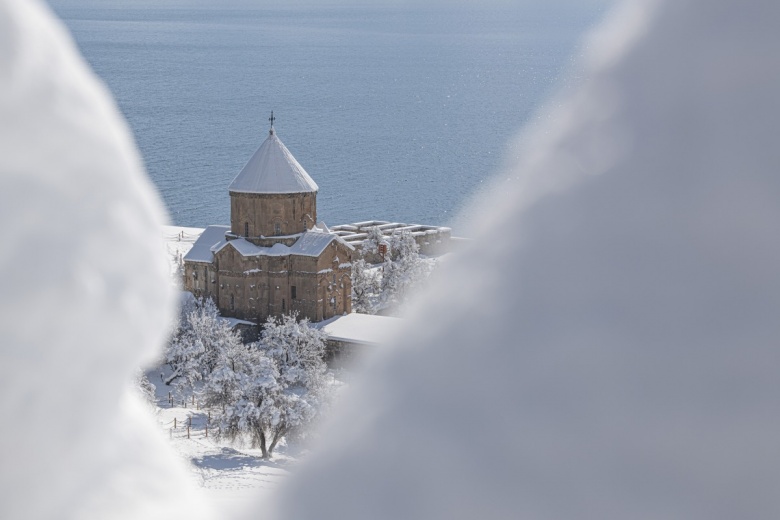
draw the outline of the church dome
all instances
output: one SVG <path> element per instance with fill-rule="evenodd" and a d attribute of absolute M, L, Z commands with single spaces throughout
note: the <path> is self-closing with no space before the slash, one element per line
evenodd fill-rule
<path fill-rule="evenodd" d="M 230 193 L 277 194 L 318 192 L 318 186 L 276 135 L 272 127 L 269 135 L 228 187 Z"/>

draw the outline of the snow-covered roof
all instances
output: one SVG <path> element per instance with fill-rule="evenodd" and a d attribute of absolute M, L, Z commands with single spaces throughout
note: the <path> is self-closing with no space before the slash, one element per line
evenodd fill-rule
<path fill-rule="evenodd" d="M 267 138 L 232 182 L 229 187 L 229 192 L 250 193 L 294 193 L 315 192 L 319 190 L 317 185 L 276 135 L 272 128 Z"/>
<path fill-rule="evenodd" d="M 226 242 L 225 233 L 230 230 L 230 226 L 214 225 L 207 227 L 193 245 L 184 257 L 184 261 L 205 262 L 209 263 L 213 262 L 213 249 L 220 246 L 221 242 Z"/>
<path fill-rule="evenodd" d="M 330 339 L 352 343 L 375 345 L 385 343 L 391 334 L 400 327 L 402 319 L 391 317 L 354 313 L 343 315 L 313 325 L 327 334 Z"/>
<path fill-rule="evenodd" d="M 313 230 L 302 233 L 298 239 L 292 246 L 288 246 L 278 243 L 268 247 L 259 246 L 243 238 L 238 238 L 217 244 L 213 249 L 214 253 L 229 245 L 233 247 L 243 256 L 283 256 L 294 255 L 319 257 L 325 249 L 331 242 L 336 241 L 340 242 L 350 249 L 355 250 L 353 246 L 347 243 L 337 235 L 332 233 L 325 233 Z"/>

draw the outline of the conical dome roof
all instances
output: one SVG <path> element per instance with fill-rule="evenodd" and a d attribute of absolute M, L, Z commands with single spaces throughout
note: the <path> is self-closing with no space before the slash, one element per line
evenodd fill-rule
<path fill-rule="evenodd" d="M 229 192 L 252 193 L 295 193 L 318 192 L 318 186 L 298 162 L 277 136 L 272 128 L 267 138 L 232 182 L 229 187 Z"/>

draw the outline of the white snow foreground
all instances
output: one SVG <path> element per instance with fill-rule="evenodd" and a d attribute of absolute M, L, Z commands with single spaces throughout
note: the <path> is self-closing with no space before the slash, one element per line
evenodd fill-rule
<path fill-rule="evenodd" d="M 777 97 L 780 87 L 780 3 L 713 0 L 626 3 L 599 38 L 593 40 L 585 87 L 568 99 L 526 147 L 532 155 L 505 175 L 504 197 L 491 199 L 490 215 L 469 236 L 478 237 L 469 251 L 445 264 L 410 316 L 418 316 L 360 382 L 355 382 L 323 439 L 330 439 L 292 479 L 280 507 L 280 518 L 337 520 L 444 519 L 719 519 L 780 517 L 780 347 L 780 173 L 780 108 Z"/>
<path fill-rule="evenodd" d="M 150 416 L 127 389 L 135 368 L 156 356 L 173 313 L 173 298 L 159 228 L 164 219 L 163 207 L 144 173 L 134 143 L 108 92 L 87 68 L 64 29 L 38 1 L 4 0 L 0 2 L 0 220 L 0 267 L 4 272 L 0 303 L 0 319 L 4 337 L 0 354 L 0 410 L 5 421 L 0 450 L 0 519 L 107 519 L 204 518 L 209 511 L 191 491 L 195 488 Z"/>
<path fill-rule="evenodd" d="M 776 145 L 780 75 L 774 57 L 780 49 L 777 2 L 670 0 L 628 3 L 593 47 L 588 80 L 527 148 L 535 153 L 516 169 L 481 225 L 506 231 L 506 241 L 476 240 L 471 250 L 445 264 L 421 302 L 427 313 L 398 335 L 397 342 L 351 390 L 325 437 L 333 440 L 310 459 L 277 505 L 279 519 L 516 518 L 552 519 L 771 518 L 780 517 L 780 377 L 780 319 L 780 246 L 776 234 L 780 215 L 780 148 Z M 0 0 L 0 211 L 3 216 L 1 266 L 5 274 L 0 309 L 5 336 L 0 361 L 0 409 L 13 426 L 4 428 L 0 469 L 0 518 L 212 518 L 152 425 L 123 390 L 135 367 L 160 347 L 172 303 L 158 227 L 163 216 L 114 107 L 77 57 L 65 33 L 34 0 Z"/>

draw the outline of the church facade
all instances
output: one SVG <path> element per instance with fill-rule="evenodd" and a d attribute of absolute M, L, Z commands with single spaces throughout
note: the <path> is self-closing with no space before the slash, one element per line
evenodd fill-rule
<path fill-rule="evenodd" d="M 324 225 L 317 223 L 316 199 L 318 186 L 280 140 L 271 125 L 269 135 L 228 188 L 231 202 L 231 226 L 208 226 L 184 258 L 184 288 L 198 297 L 213 298 L 223 316 L 239 318 L 261 324 L 267 317 L 297 312 L 300 317 L 315 322 L 351 312 L 351 265 L 354 247 Z"/>

